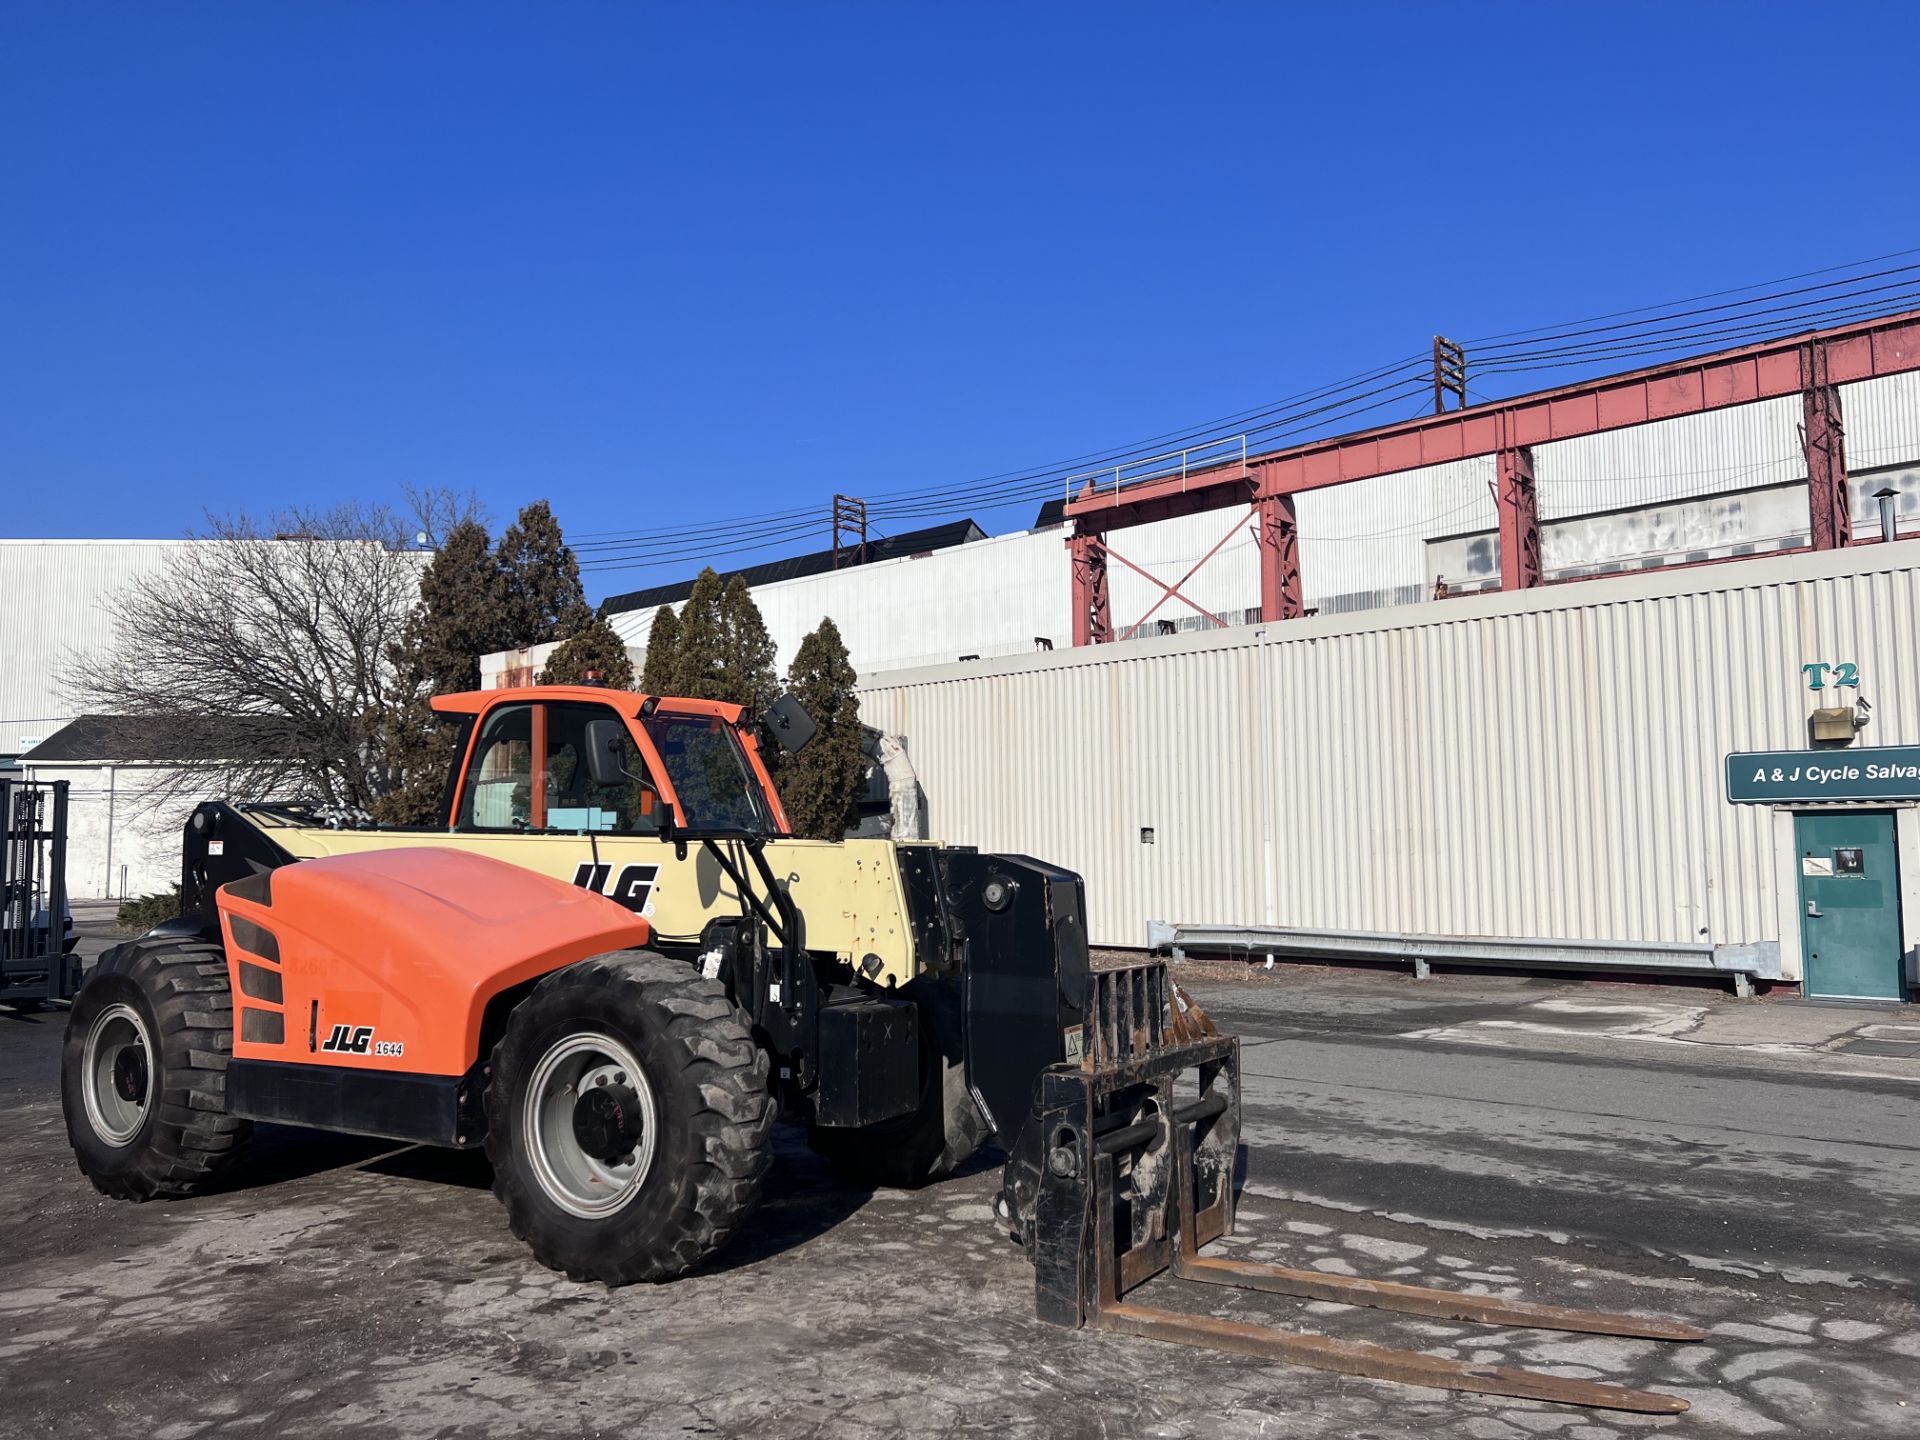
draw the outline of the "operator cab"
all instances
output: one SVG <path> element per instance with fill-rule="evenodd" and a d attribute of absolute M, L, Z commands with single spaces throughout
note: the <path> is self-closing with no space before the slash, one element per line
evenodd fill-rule
<path fill-rule="evenodd" d="M 696 838 L 705 835 L 776 838 L 789 834 L 787 820 L 761 755 L 754 728 L 740 707 L 715 702 L 651 697 L 584 686 L 537 686 L 434 697 L 433 708 L 459 726 L 459 759 L 450 775 L 445 809 L 451 829 L 473 832 L 599 833 Z M 773 706 L 768 721 L 783 743 L 811 737 L 812 723 L 789 697 Z"/>

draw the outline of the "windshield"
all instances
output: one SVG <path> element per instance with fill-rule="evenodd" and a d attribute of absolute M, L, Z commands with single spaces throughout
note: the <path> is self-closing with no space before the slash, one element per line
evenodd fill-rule
<path fill-rule="evenodd" d="M 725 830 L 765 833 L 772 827 L 762 791 L 731 728 L 717 717 L 656 713 L 642 722 L 658 751 L 679 804 L 682 825 L 691 832 Z"/>

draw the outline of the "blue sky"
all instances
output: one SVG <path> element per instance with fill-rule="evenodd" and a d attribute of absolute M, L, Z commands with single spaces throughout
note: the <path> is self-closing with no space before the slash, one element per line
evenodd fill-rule
<path fill-rule="evenodd" d="M 475 489 L 500 523 L 529 498 L 548 497 L 571 536 L 820 507 L 831 497 L 944 483 L 1056 460 L 1259 404 L 1421 349 L 1433 333 L 1482 335 L 1642 305 L 1920 245 L 1914 107 L 1884 64 L 1920 52 L 1920 11 L 1896 5 L 1210 5 L 68 4 L 15 0 L 0 16 L 0 528 L 10 535 L 174 535 L 214 511 L 397 496 L 405 483 Z M 595 595 L 681 578 L 685 563 L 591 576 Z M 992 530 L 1027 523 L 1026 506 L 978 516 Z"/>

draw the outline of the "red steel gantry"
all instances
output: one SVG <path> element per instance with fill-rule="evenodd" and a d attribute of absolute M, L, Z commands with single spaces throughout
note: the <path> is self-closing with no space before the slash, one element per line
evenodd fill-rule
<path fill-rule="evenodd" d="M 1164 602 L 1174 598 L 1207 615 L 1180 587 L 1238 531 L 1246 516 L 1177 583 L 1169 585 L 1119 554 L 1106 541 L 1110 531 L 1213 510 L 1248 506 L 1259 546 L 1262 619 L 1269 622 L 1297 618 L 1303 611 L 1295 496 L 1305 491 L 1477 456 L 1497 456 L 1495 492 L 1499 518 L 1501 589 L 1527 588 L 1542 583 L 1532 446 L 1795 394 L 1802 396 L 1813 549 L 1839 548 L 1851 543 L 1839 385 L 1920 369 L 1920 312 L 1912 310 L 1308 443 L 1105 491 L 1086 486 L 1065 506 L 1071 529 L 1074 645 L 1102 643 L 1134 634 Z M 1147 616 L 1116 636 L 1106 583 L 1109 557 L 1145 576 L 1163 591 Z"/>

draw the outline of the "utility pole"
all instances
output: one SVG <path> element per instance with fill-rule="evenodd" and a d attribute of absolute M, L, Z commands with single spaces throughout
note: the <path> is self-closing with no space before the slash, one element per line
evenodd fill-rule
<path fill-rule="evenodd" d="M 866 502 L 857 498 L 836 494 L 832 501 L 833 569 L 837 570 L 848 564 L 862 564 L 866 561 L 868 527 Z"/>
<path fill-rule="evenodd" d="M 1462 346 L 1437 334 L 1433 340 L 1433 370 L 1434 414 L 1445 413 L 1445 397 L 1449 394 L 1454 396 L 1457 410 L 1467 408 L 1466 385 L 1466 355 Z"/>

